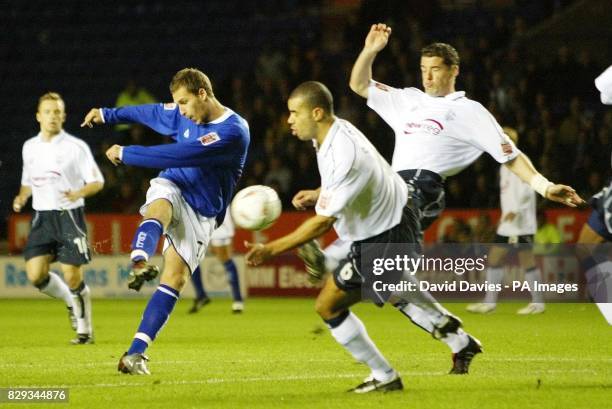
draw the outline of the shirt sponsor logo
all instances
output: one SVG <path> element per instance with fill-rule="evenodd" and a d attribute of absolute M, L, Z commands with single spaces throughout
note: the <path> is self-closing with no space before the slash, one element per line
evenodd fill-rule
<path fill-rule="evenodd" d="M 164 110 L 175 110 L 176 108 L 176 103 L 164 103 L 163 106 Z"/>
<path fill-rule="evenodd" d="M 439 135 L 444 128 L 442 124 L 438 121 L 433 119 L 426 119 L 419 122 L 410 122 L 405 124 L 404 130 L 404 134 L 411 134 L 419 132 L 423 132 L 432 135 Z"/>
<path fill-rule="evenodd" d="M 502 151 L 505 155 L 509 155 L 512 154 L 513 150 L 511 145 L 509 144 L 511 143 L 502 143 L 501 145 Z"/>
<path fill-rule="evenodd" d="M 202 145 L 206 146 L 211 144 L 220 140 L 220 138 L 216 132 L 212 132 L 207 134 L 206 134 L 198 138 Z"/>

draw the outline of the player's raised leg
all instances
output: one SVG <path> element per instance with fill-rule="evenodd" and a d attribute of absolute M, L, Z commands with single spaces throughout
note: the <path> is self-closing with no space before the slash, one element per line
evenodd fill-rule
<path fill-rule="evenodd" d="M 29 281 L 43 293 L 51 297 L 63 300 L 67 308 L 71 326 L 73 330 L 77 329 L 76 317 L 74 313 L 72 296 L 70 290 L 64 281 L 54 272 L 49 270 L 52 256 L 48 254 L 35 256 L 26 260 L 26 273 Z"/>
<path fill-rule="evenodd" d="M 128 283 L 129 288 L 139 291 L 145 281 L 153 280 L 159 273 L 159 267 L 149 264 L 148 261 L 156 251 L 160 238 L 172 219 L 172 206 L 168 200 L 159 198 L 152 200 L 149 204 L 149 198 L 157 196 L 157 188 L 153 183 L 147 192 L 147 203 L 145 208 L 143 221 L 141 222 L 136 231 L 131 246 L 132 251 L 130 255 L 132 266 Z"/>
<path fill-rule="evenodd" d="M 444 343 L 451 349 L 453 365 L 449 374 L 467 374 L 472 360 L 475 355 L 483 351 L 480 341 L 463 330 L 461 320 L 438 303 L 428 291 L 419 291 L 417 283 L 417 290 L 394 293 L 389 300 L 400 312 L 410 319 L 413 323 Z M 416 282 L 416 278 L 408 273 L 404 273 L 401 281 Z"/>

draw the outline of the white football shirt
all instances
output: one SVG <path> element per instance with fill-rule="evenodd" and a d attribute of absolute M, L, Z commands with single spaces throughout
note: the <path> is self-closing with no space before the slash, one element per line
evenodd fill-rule
<path fill-rule="evenodd" d="M 612 66 L 610 66 L 598 77 L 595 80 L 595 84 L 597 88 L 601 94 L 601 99 L 602 103 L 608 105 L 612 105 Z"/>
<path fill-rule="evenodd" d="M 408 199 L 408 192 L 406 184 L 362 133 L 348 121 L 336 118 L 317 154 L 317 160 L 321 178 L 321 191 L 315 209 L 318 215 L 337 218 L 334 227 L 340 239 L 350 242 L 361 240 L 375 236 L 397 225 L 401 220 L 404 207 Z"/>
<path fill-rule="evenodd" d="M 63 192 L 81 189 L 85 184 L 95 182 L 103 182 L 104 178 L 95 161 L 88 145 L 83 141 L 69 134 L 62 130 L 48 142 L 43 141 L 41 134 L 29 139 L 24 143 L 22 151 L 23 163 L 21 184 L 32 188 L 32 207 L 36 210 L 57 210 L 78 208 L 84 205 L 84 198 L 73 202 L 64 197 Z"/>
<path fill-rule="evenodd" d="M 432 97 L 417 88 L 397 89 L 371 80 L 368 92 L 368 106 L 378 113 L 393 130 L 396 138 L 392 164 L 394 171 L 400 171 L 410 169 L 425 169 L 446 177 L 456 174 L 476 160 L 484 152 L 488 152 L 498 163 L 504 163 L 515 158 L 520 152 L 512 142 L 503 132 L 500 126 L 491 114 L 478 102 L 468 99 L 463 91 L 455 92 L 444 97 Z"/>
<path fill-rule="evenodd" d="M 511 212 L 516 214 L 515 218 L 511 221 L 505 221 L 501 220 L 497 230 L 497 234 L 502 236 L 509 237 L 523 235 L 534 235 L 537 229 L 536 210 L 536 195 L 533 189 L 505 166 L 500 166 L 500 197 L 502 217 L 506 214 Z"/>

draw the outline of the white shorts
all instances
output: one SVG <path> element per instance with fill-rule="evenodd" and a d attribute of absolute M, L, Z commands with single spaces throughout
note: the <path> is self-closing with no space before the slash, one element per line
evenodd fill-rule
<path fill-rule="evenodd" d="M 168 200 L 172 205 L 172 220 L 164 234 L 166 238 L 163 248 L 163 253 L 171 244 L 186 263 L 192 273 L 198 267 L 206 252 L 215 224 L 215 218 L 210 218 L 197 214 L 184 199 L 179 188 L 172 181 L 162 178 L 153 178 L 150 183 L 151 187 L 147 190 L 146 203 L 140 208 L 140 212 L 143 216 L 149 204 L 158 199 Z"/>
<path fill-rule="evenodd" d="M 224 221 L 212 234 L 210 244 L 215 247 L 219 247 L 228 245 L 232 244 L 235 231 L 233 221 L 232 221 L 230 212 L 228 206 L 226 213 Z"/>

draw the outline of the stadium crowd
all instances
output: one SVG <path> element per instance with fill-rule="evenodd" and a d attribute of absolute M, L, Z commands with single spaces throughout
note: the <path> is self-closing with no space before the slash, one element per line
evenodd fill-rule
<path fill-rule="evenodd" d="M 397 29 L 389 47 L 377 60 L 374 76 L 378 81 L 397 87 L 420 86 L 418 61 L 420 48 L 429 41 L 441 37 L 456 46 L 462 58 L 458 87 L 491 111 L 500 123 L 517 129 L 520 136 L 519 146 L 548 177 L 577 187 L 584 198 L 599 190 L 609 175 L 609 153 L 597 147 L 610 146 L 612 134 L 612 112 L 601 109 L 592 81 L 602 69 L 587 51 L 571 50 L 565 45 L 558 48 L 555 59 L 533 59 L 526 56 L 518 40 L 526 29 L 525 16 L 516 8 L 496 13 L 477 9 L 472 20 L 483 28 L 475 39 L 454 27 L 452 37 L 441 28 L 445 22 L 431 18 L 436 11 L 432 7 L 417 19 L 411 16 L 409 7 L 397 8 L 407 12 L 395 16 Z M 393 144 L 393 134 L 374 112 L 365 108 L 347 86 L 350 68 L 361 44 L 354 44 L 372 19 L 362 8 L 342 22 L 342 30 L 335 28 L 335 36 L 326 36 L 324 28 L 317 41 L 302 45 L 296 41 L 289 47 L 263 48 L 253 69 L 229 77 L 217 89 L 229 106 L 243 114 L 250 124 L 252 138 L 246 171 L 241 181 L 241 187 L 256 184 L 269 185 L 277 189 L 287 209 L 294 193 L 301 189 L 317 187 L 319 182 L 314 152 L 298 148 L 300 142 L 291 136 L 286 122 L 287 110 L 283 103 L 291 86 L 305 79 L 316 79 L 328 84 L 336 96 L 336 113 L 356 124 L 389 159 Z M 498 206 L 498 166 L 492 159 L 484 155 L 471 168 L 447 180 L 447 208 L 493 208 Z M 110 167 L 100 155 L 115 139 L 108 138 L 99 149 L 99 161 L 107 178 L 107 187 L 100 200 L 89 204 L 93 210 L 134 213 L 147 187 L 135 181 L 147 181 L 151 175 L 146 170 Z M 148 130 L 135 127 L 123 132 L 123 142 L 152 144 Z M 117 172 L 127 172 L 129 177 L 118 177 Z"/>

